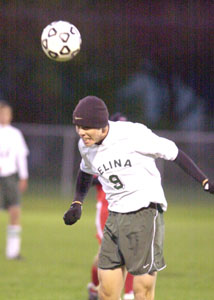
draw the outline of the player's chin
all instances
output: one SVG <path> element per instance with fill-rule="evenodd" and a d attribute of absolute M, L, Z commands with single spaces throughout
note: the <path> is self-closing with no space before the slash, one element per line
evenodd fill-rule
<path fill-rule="evenodd" d="M 84 142 L 84 143 L 86 147 L 90 147 L 96 143 L 91 139 L 87 139 L 82 141 Z"/>

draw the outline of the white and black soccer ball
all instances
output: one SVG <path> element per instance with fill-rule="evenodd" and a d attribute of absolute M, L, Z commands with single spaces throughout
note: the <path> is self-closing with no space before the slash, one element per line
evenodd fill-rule
<path fill-rule="evenodd" d="M 50 59 L 61 62 L 69 61 L 70 60 L 77 55 L 80 50 L 81 45 L 82 41 L 81 39 L 81 35 L 78 29 L 72 24 L 66 21 L 60 21 L 56 21 L 46 26 L 43 30 L 41 37 L 41 45 L 44 52 Z"/>

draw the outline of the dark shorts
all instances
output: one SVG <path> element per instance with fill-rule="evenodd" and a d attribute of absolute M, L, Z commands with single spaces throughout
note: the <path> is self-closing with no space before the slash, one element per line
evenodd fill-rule
<path fill-rule="evenodd" d="M 16 174 L 14 174 L 7 177 L 0 177 L 0 208 L 6 209 L 11 206 L 16 205 L 20 205 L 20 193 L 18 189 L 18 178 Z"/>
<path fill-rule="evenodd" d="M 125 265 L 128 272 L 134 275 L 140 275 L 157 271 L 165 268 L 165 264 L 163 254 L 164 224 L 163 213 L 159 212 L 156 208 L 143 208 L 137 212 L 127 213 L 118 213 L 110 212 L 104 230 L 98 265 L 100 269 L 114 269 Z"/>

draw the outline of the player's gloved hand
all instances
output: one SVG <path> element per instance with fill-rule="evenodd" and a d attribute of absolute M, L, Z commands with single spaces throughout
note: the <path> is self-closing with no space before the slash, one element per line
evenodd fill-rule
<path fill-rule="evenodd" d="M 78 221 L 80 219 L 82 211 L 82 203 L 78 201 L 74 201 L 76 202 L 73 202 L 69 209 L 66 211 L 63 217 L 64 223 L 67 225 L 72 225 Z"/>
<path fill-rule="evenodd" d="M 214 183 L 212 183 L 207 179 L 205 179 L 202 184 L 204 191 L 206 191 L 212 194 L 214 194 Z"/>

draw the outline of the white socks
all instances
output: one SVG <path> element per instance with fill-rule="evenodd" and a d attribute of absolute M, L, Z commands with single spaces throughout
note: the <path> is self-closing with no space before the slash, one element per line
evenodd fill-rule
<path fill-rule="evenodd" d="M 132 293 L 128 293 L 130 294 L 124 294 L 123 300 L 134 300 L 134 294 Z"/>
<path fill-rule="evenodd" d="M 12 259 L 16 258 L 20 255 L 21 241 L 21 226 L 19 225 L 8 225 L 7 230 L 6 250 L 6 258 L 8 259 Z"/>

